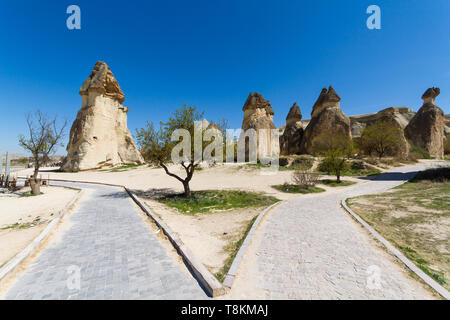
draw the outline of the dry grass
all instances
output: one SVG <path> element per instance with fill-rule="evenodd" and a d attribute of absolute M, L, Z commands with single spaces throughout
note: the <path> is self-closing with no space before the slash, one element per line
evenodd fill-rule
<path fill-rule="evenodd" d="M 405 184 L 382 194 L 357 197 L 348 200 L 349 206 L 381 234 L 399 249 L 420 268 L 447 289 L 450 289 L 450 185 L 450 181 L 437 182 L 419 179 Z"/>

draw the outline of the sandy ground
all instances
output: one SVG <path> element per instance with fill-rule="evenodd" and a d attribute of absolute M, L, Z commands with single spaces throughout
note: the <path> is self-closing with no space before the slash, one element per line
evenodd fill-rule
<path fill-rule="evenodd" d="M 56 187 L 41 187 L 42 195 L 38 196 L 26 197 L 0 196 L 0 266 L 7 262 L 30 243 L 45 227 L 66 205 L 75 195 L 78 191 L 66 188 Z M 21 224 L 32 223 L 29 227 L 21 229 L 15 228 L 1 229 L 16 223 Z M 29 192 L 29 188 L 24 188 L 19 192 Z"/>
<path fill-rule="evenodd" d="M 292 171 L 279 171 L 274 174 L 267 174 L 257 168 L 253 168 L 240 164 L 223 164 L 218 166 L 204 168 L 195 172 L 190 184 L 192 190 L 228 189 L 260 192 L 264 192 L 277 198 L 283 200 L 289 199 L 298 195 L 280 192 L 270 186 L 280 184 L 287 182 L 290 183 Z M 183 192 L 182 184 L 177 180 L 167 175 L 162 168 L 152 168 L 143 166 L 119 172 L 112 172 L 108 170 L 86 171 L 75 173 L 69 173 L 55 172 L 57 168 L 44 168 L 41 170 L 43 178 L 65 179 L 77 181 L 89 181 L 123 185 L 137 192 L 149 191 L 154 192 L 163 192 L 172 191 Z M 181 166 L 170 166 L 171 171 L 184 177 Z M 18 172 L 19 176 L 29 175 L 33 172 L 31 168 Z M 363 181 L 353 177 L 344 177 L 344 180 Z M 328 190 L 329 188 L 321 185 L 320 187 Z M 329 176 L 323 176 L 323 178 L 334 178 Z M 330 188 L 333 190 L 337 188 Z"/>
<path fill-rule="evenodd" d="M 156 214 L 173 230 L 177 233 L 185 244 L 192 250 L 195 255 L 213 274 L 220 271 L 229 255 L 226 250 L 227 246 L 239 240 L 243 235 L 249 222 L 254 217 L 260 213 L 264 208 L 249 208 L 212 213 L 200 214 L 194 216 L 181 214 L 170 208 L 153 200 L 149 200 L 142 196 L 149 208 Z"/>

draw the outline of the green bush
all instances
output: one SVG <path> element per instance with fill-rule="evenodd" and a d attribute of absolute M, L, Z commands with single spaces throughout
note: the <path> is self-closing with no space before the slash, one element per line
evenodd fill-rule
<path fill-rule="evenodd" d="M 444 154 L 448 155 L 449 153 L 450 155 L 450 135 L 449 133 L 446 137 L 446 139 L 444 143 Z"/>
<path fill-rule="evenodd" d="M 434 182 L 442 182 L 449 181 L 450 179 L 450 167 L 441 167 L 443 168 L 430 169 L 420 172 L 412 179 L 411 178 L 411 182 L 416 182 L 426 180 Z"/>
<path fill-rule="evenodd" d="M 311 168 L 313 165 L 313 158 L 302 156 L 303 157 L 296 158 L 292 163 L 290 167 L 293 168 L 303 169 L 307 170 Z"/>
<path fill-rule="evenodd" d="M 431 157 L 428 151 L 422 148 L 415 146 L 411 146 L 411 149 L 409 154 L 411 158 L 411 160 L 416 159 L 431 159 Z"/>

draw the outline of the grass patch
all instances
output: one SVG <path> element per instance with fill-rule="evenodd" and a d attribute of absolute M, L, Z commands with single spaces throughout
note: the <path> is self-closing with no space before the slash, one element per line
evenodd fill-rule
<path fill-rule="evenodd" d="M 220 191 L 216 190 L 207 190 L 203 191 L 193 191 L 191 197 L 187 198 L 179 194 L 163 196 L 157 199 L 158 201 L 178 210 L 180 212 L 184 214 L 194 215 L 200 213 L 206 213 L 216 211 L 223 211 L 238 208 L 268 206 L 280 200 L 274 197 L 265 195 L 261 193 L 250 192 L 235 190 L 224 190 Z"/>
<path fill-rule="evenodd" d="M 12 229 L 16 230 L 27 229 L 36 225 L 39 224 L 40 220 L 40 218 L 38 215 L 32 222 L 24 223 L 16 223 L 0 228 L 0 230 L 5 230 Z"/>
<path fill-rule="evenodd" d="M 346 180 L 341 180 L 341 182 L 339 183 L 335 180 L 328 179 L 324 179 L 319 181 L 320 184 L 323 184 L 327 186 L 334 187 L 338 187 L 349 186 L 357 183 L 357 182 Z"/>
<path fill-rule="evenodd" d="M 280 170 L 307 170 L 311 169 L 314 163 L 314 158 L 304 156 L 300 156 L 300 157 L 295 158 L 292 162 L 290 166 L 286 167 L 281 167 L 280 165 Z"/>
<path fill-rule="evenodd" d="M 317 187 L 314 187 L 304 188 L 297 185 L 291 184 L 284 184 L 280 185 L 274 185 L 271 187 L 282 192 L 289 193 L 301 194 L 318 193 L 326 191 L 325 189 Z"/>
<path fill-rule="evenodd" d="M 418 174 L 409 182 L 382 194 L 363 196 L 349 199 L 348 203 L 351 208 L 376 230 L 394 245 L 423 271 L 448 290 L 450 289 L 450 243 L 449 239 L 450 231 L 450 181 L 444 177 L 448 177 L 449 168 L 439 168 L 424 171 Z"/>
<path fill-rule="evenodd" d="M 378 169 L 371 166 L 367 166 L 364 168 L 358 168 L 352 167 L 353 162 L 348 162 L 345 168 L 341 171 L 341 176 L 349 176 L 360 177 L 376 175 L 381 173 L 382 172 Z M 322 174 L 333 175 L 335 175 L 331 172 L 327 171 L 326 165 L 324 161 L 321 161 L 318 166 L 316 170 L 318 172 Z"/>
<path fill-rule="evenodd" d="M 225 261 L 224 265 L 221 271 L 216 273 L 215 276 L 222 283 L 235 258 L 244 241 L 252 227 L 258 216 L 255 216 L 248 224 L 245 231 L 244 235 L 237 241 L 229 245 L 224 251 L 229 252 L 229 256 Z"/>

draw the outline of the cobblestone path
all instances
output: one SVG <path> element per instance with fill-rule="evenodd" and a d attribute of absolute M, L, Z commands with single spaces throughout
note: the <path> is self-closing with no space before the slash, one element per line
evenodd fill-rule
<path fill-rule="evenodd" d="M 401 184 L 413 176 L 414 172 L 425 168 L 421 166 L 410 166 L 396 169 L 391 172 L 381 175 L 374 180 L 326 194 L 306 195 L 299 196 L 278 206 L 269 213 L 258 228 L 241 265 L 232 290 L 227 298 L 294 299 L 430 299 L 434 297 L 419 282 L 411 278 L 402 266 L 401 266 L 369 236 L 367 232 L 340 207 L 340 201 L 347 197 L 381 192 Z"/>
<path fill-rule="evenodd" d="M 48 244 L 23 272 L 19 273 L 17 280 L 5 295 L 5 299 L 203 299 L 207 297 L 197 282 L 174 257 L 169 256 L 168 251 L 140 215 L 137 208 L 124 191 L 117 188 L 84 184 L 58 183 L 64 185 L 91 190 L 87 197 L 83 196 L 74 211 L 64 218 L 64 223 L 68 223 L 67 229 L 62 232 L 58 240 L 51 239 Z M 76 275 L 80 274 L 79 291 Z"/>

